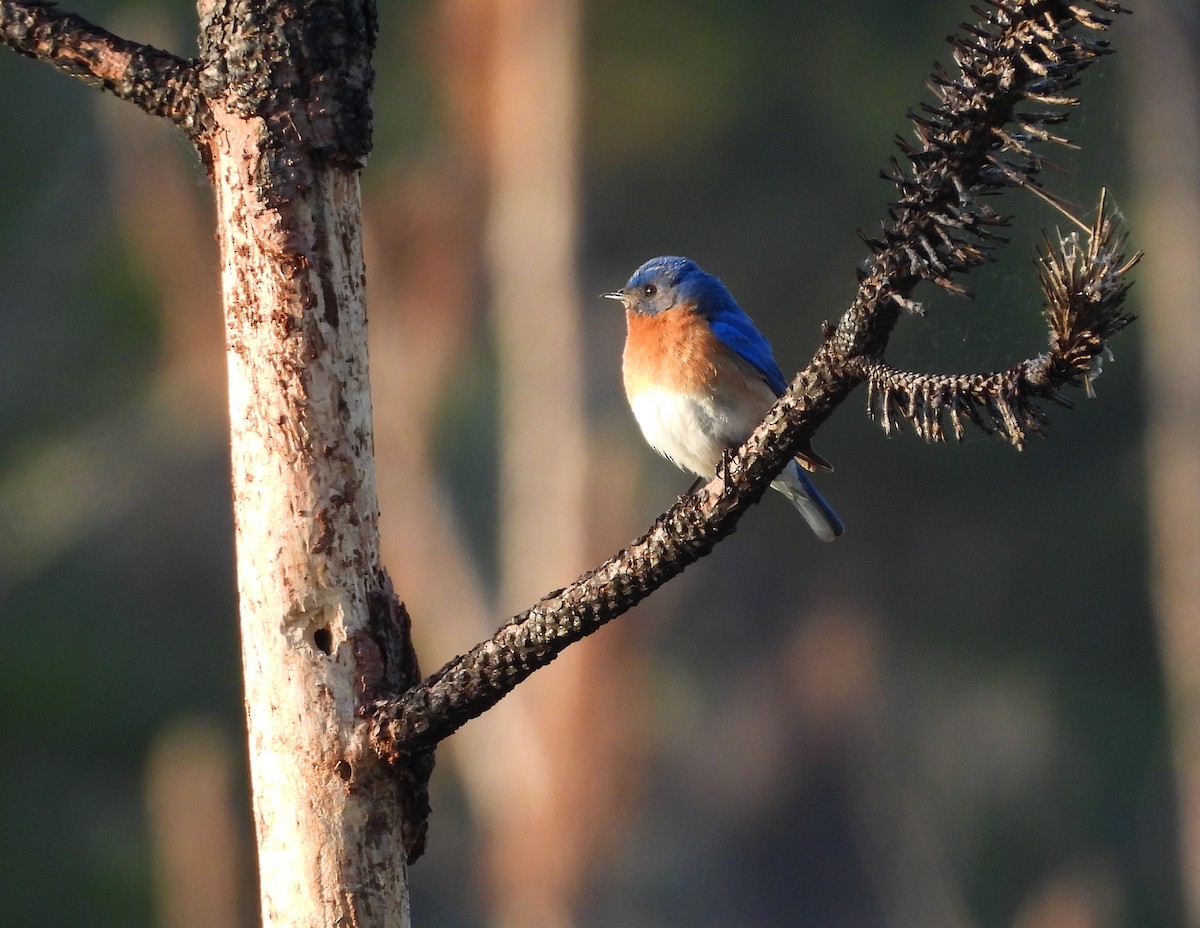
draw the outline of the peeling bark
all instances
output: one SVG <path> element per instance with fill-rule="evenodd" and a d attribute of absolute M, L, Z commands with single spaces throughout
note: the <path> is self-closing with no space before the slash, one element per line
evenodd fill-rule
<path fill-rule="evenodd" d="M 264 925 L 408 925 L 405 857 L 419 851 L 424 809 L 423 778 L 406 778 L 409 758 L 390 766 L 373 751 L 360 708 L 378 692 L 410 687 L 416 677 L 415 659 L 403 642 L 407 620 L 380 565 L 368 371 L 358 168 L 369 146 L 369 58 L 374 15 L 342 16 L 337 24 L 349 44 L 331 49 L 320 30 L 331 28 L 327 7 L 238 3 L 210 7 L 202 16 L 205 68 L 200 81 L 211 106 L 212 128 L 200 141 L 216 190 L 228 350 L 232 468 L 247 714 Z M 322 81 L 334 52 L 344 55 L 345 89 L 335 94 Z"/>
<path fill-rule="evenodd" d="M 325 168 L 304 197 L 287 205 L 289 234 L 283 237 L 246 170 L 262 141 L 253 125 L 218 108 L 211 152 L 217 192 L 227 326 L 234 507 L 251 766 L 265 924 L 337 924 L 362 907 L 398 906 L 404 921 L 404 880 L 401 815 L 391 771 L 373 756 L 357 714 L 365 690 L 387 671 L 378 644 L 371 635 L 369 601 L 378 567 L 377 519 L 366 372 L 362 263 L 357 230 L 358 182 L 354 172 Z M 323 239 L 341 244 L 314 268 L 294 241 Z"/>
<path fill-rule="evenodd" d="M 37 0 L 0 0 L 0 42 L 176 123 L 194 141 L 216 192 L 227 342 L 233 484 L 247 713 L 264 925 L 406 926 L 409 922 L 406 865 L 423 847 L 431 751 L 384 760 L 373 750 L 363 709 L 382 694 L 404 691 L 419 679 L 405 612 L 380 565 L 366 336 L 359 172 L 369 152 L 376 16 L 373 0 L 199 0 L 199 55 L 193 62 L 126 39 Z"/>

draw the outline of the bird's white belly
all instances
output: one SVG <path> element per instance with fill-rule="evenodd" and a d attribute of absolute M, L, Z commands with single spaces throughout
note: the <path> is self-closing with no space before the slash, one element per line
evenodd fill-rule
<path fill-rule="evenodd" d="M 751 422 L 748 427 L 744 423 L 731 421 L 729 411 L 718 407 L 711 398 L 655 388 L 650 388 L 629 397 L 631 408 L 645 438 L 652 448 L 682 468 L 704 477 L 714 474 L 723 452 L 728 448 L 738 446 L 758 422 Z"/>

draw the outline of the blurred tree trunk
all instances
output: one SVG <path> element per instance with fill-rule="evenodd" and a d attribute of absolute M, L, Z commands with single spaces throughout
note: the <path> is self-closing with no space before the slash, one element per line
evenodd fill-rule
<path fill-rule="evenodd" d="M 586 568 L 586 496 L 587 460 L 582 387 L 584 366 L 575 261 L 577 218 L 579 30 L 580 11 L 575 0 L 494 0 L 490 4 L 493 36 L 486 87 L 486 129 L 489 205 L 485 228 L 486 266 L 492 287 L 500 385 L 500 456 L 501 608 L 506 611 Z"/>
<path fill-rule="evenodd" d="M 235 811 L 233 781 L 242 759 L 224 730 L 205 719 L 183 719 L 165 726 L 156 737 L 148 758 L 146 776 L 146 810 L 153 851 L 157 928 L 236 928 L 244 924 L 243 887 L 247 870 L 243 842 L 239 840 L 239 808 Z"/>
<path fill-rule="evenodd" d="M 1159 0 L 1138 5 L 1127 71 L 1132 88 L 1130 107 L 1133 161 L 1138 187 L 1137 228 L 1146 250 L 1146 271 L 1140 275 L 1147 329 L 1142 341 L 1145 350 L 1149 524 L 1152 565 L 1152 586 L 1172 728 L 1183 883 L 1188 926 L 1200 926 L 1200 580 L 1196 559 L 1200 551 L 1200 370 L 1194 347 L 1200 340 L 1200 315 L 1196 310 L 1200 273 L 1194 250 L 1200 239 L 1200 106 L 1200 24 L 1193 3 Z"/>
<path fill-rule="evenodd" d="M 577 0 L 489 0 L 477 18 L 491 24 L 482 87 L 488 207 L 484 228 L 485 268 L 491 291 L 499 383 L 499 609 L 503 613 L 586 569 L 597 506 L 620 505 L 610 476 L 591 469 L 583 390 L 586 365 L 575 260 L 578 237 L 578 164 L 581 7 Z M 605 842 L 613 839 L 625 814 L 612 784 L 625 781 L 633 732 L 614 720 L 634 717 L 621 709 L 636 691 L 612 686 L 628 677 L 629 639 L 622 630 L 559 659 L 553 673 L 520 688 L 474 741 L 493 760 L 466 770 L 486 841 L 483 849 L 492 924 L 504 928 L 565 928 L 578 922 L 576 908 L 589 879 L 595 879 Z"/>
<path fill-rule="evenodd" d="M 414 629 L 423 653 L 448 655 L 490 632 L 492 619 L 586 568 L 589 557 L 630 531 L 633 468 L 614 449 L 589 447 L 584 396 L 585 348 L 575 263 L 578 238 L 578 110 L 580 10 L 577 0 L 444 0 L 431 10 L 424 42 L 450 113 L 448 138 L 439 140 L 436 167 L 413 173 L 371 214 L 367 239 L 371 278 L 373 379 L 384 513 L 405 513 L 404 531 L 385 518 L 383 550 L 415 615 L 434 617 Z M 582 890 L 602 872 L 604 853 L 618 835 L 635 793 L 641 738 L 632 707 L 643 692 L 635 627 L 618 625 L 537 675 L 445 746 L 471 806 L 489 924 L 563 927 L 574 924 Z M 447 392 L 458 388 L 472 333 L 467 327 L 486 279 L 498 377 L 498 455 L 475 451 L 498 465 L 477 468 L 479 481 L 498 484 L 497 589 L 494 597 L 441 481 L 431 445 Z"/>

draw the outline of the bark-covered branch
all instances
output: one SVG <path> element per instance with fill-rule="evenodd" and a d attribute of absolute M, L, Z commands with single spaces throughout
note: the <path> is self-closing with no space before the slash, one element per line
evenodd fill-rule
<path fill-rule="evenodd" d="M 1051 197 L 1036 182 L 1042 163 L 1036 144 L 1067 142 L 1048 128 L 1065 121 L 1079 73 L 1109 48 L 1095 37 L 1122 8 L 1107 0 L 1071 4 L 1042 0 L 988 0 L 980 20 L 951 38 L 956 72 L 937 71 L 930 85 L 936 101 L 915 115 L 916 142 L 899 142 L 910 169 L 895 162 L 889 175 L 900 193 L 878 238 L 866 238 L 873 254 L 854 301 L 759 429 L 701 493 L 678 500 L 643 536 L 597 568 L 508 621 L 490 638 L 444 666 L 421 685 L 372 706 L 377 749 L 396 759 L 433 745 L 487 709 L 571 644 L 618 616 L 697 560 L 728 534 L 791 457 L 859 383 L 870 378 L 887 411 L 903 404 L 898 386 L 889 389 L 883 351 L 903 311 L 923 311 L 912 292 L 924 280 L 956 293 L 966 292 L 956 276 L 983 263 L 1007 221 L 982 199 L 1014 185 Z M 1022 374 L 991 390 L 987 381 L 911 374 L 913 386 L 937 382 L 940 390 L 924 405 L 909 403 L 916 421 L 930 421 L 934 411 L 968 418 L 995 395 L 1025 413 L 1038 398 L 1060 399 L 1059 387 L 1086 381 L 1109 338 L 1129 320 L 1119 312 L 1132 262 L 1122 257 L 1123 238 L 1104 206 L 1086 245 L 1065 242 L 1061 254 L 1043 257 L 1041 274 L 1047 292 L 1052 351 L 1026 365 Z M 1012 422 L 1000 411 L 1004 434 L 1018 446 L 1029 420 Z"/>
<path fill-rule="evenodd" d="M 167 118 L 195 137 L 205 120 L 205 108 L 198 90 L 198 72 L 194 62 L 155 48 L 118 37 L 76 15 L 58 10 L 54 5 L 33 0 L 0 0 L 0 40 L 19 53 L 48 63 L 64 72 L 131 102 L 150 114 Z"/>

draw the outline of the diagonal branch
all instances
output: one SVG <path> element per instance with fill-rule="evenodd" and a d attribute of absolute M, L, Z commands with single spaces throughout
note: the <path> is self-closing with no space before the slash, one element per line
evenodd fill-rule
<path fill-rule="evenodd" d="M 195 63 L 150 46 L 123 39 L 75 15 L 38 0 L 0 0 L 0 40 L 19 53 L 49 63 L 57 69 L 133 103 L 147 113 L 169 119 L 194 137 L 201 131 L 206 111 L 198 87 L 198 71 Z"/>
<path fill-rule="evenodd" d="M 1077 32 L 1104 30 L 1121 7 L 1106 0 L 1070 4 L 1049 0 L 987 0 L 980 24 L 964 25 L 962 34 L 951 38 L 958 73 L 937 72 L 931 84 L 937 103 L 915 116 L 917 143 L 900 142 L 912 173 L 895 162 L 888 176 L 901 192 L 880 239 L 866 239 L 873 255 L 854 301 L 812 359 L 748 441 L 698 495 L 682 498 L 641 537 L 603 564 L 504 624 L 492 637 L 448 663 L 419 686 L 370 706 L 376 749 L 394 759 L 430 747 L 487 709 L 569 646 L 620 615 L 712 549 L 758 499 L 798 448 L 882 359 L 883 350 L 903 310 L 920 311 L 910 294 L 923 279 L 957 293 L 966 291 L 953 277 L 982 263 L 999 238 L 993 230 L 1007 222 L 981 199 L 1011 185 L 1041 190 L 1034 178 L 1044 162 L 1032 147 L 1041 142 L 1067 143 L 1045 127 L 1063 122 L 1079 72 L 1108 50 L 1107 44 Z M 1064 304 L 1077 308 L 1099 297 L 1109 321 L 1118 317 L 1131 262 L 1113 259 L 1114 227 L 1103 211 L 1089 247 L 1042 263 L 1048 293 L 1058 291 Z M 1044 397 L 1083 376 L 1077 362 L 1090 364 L 1124 322 L 1092 330 L 1075 326 L 1079 312 L 1053 319 L 1057 297 L 1051 296 L 1051 330 L 1065 333 L 1062 345 L 1028 370 L 1024 384 Z M 1075 349 L 1094 337 L 1094 350 L 1086 358 Z M 1027 112 L 1030 102 L 1044 109 Z"/>
<path fill-rule="evenodd" d="M 792 415 L 784 416 L 782 403 L 748 441 L 723 475 L 714 478 L 700 494 L 680 498 L 673 507 L 658 517 L 645 535 L 565 588 L 554 591 L 498 629 L 492 637 L 442 667 L 421 685 L 373 706 L 376 747 L 388 757 L 432 747 L 474 717 L 484 712 L 539 668 L 551 663 L 564 649 L 628 610 L 710 551 L 716 543 L 733 532 L 739 519 L 759 499 L 790 456 L 784 449 L 796 445 L 786 439 L 822 403 L 832 401 L 839 393 L 816 390 L 814 396 L 793 393 L 786 399 Z"/>

